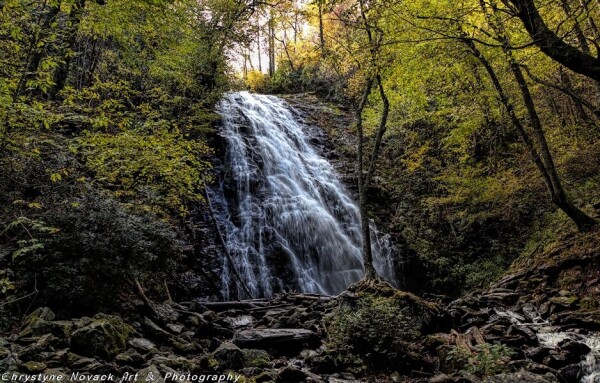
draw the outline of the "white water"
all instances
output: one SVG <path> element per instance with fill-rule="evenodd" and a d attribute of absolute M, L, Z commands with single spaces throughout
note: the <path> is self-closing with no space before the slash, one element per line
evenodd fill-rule
<path fill-rule="evenodd" d="M 568 339 L 586 344 L 591 350 L 581 362 L 582 369 L 584 375 L 580 381 L 580 383 L 600 383 L 600 336 L 596 334 L 592 335 L 583 335 L 571 332 L 557 332 L 553 329 L 549 328 L 537 334 L 541 345 L 550 348 L 556 348 L 560 342 Z"/>
<path fill-rule="evenodd" d="M 226 176 L 235 186 L 235 196 L 226 198 L 220 193 L 213 191 L 217 206 L 217 216 L 236 270 L 254 297 L 270 296 L 277 291 L 293 289 L 303 292 L 330 294 L 337 294 L 362 277 L 361 234 L 358 207 L 340 181 L 331 165 L 314 150 L 304 133 L 304 127 L 286 103 L 278 97 L 239 92 L 227 94 L 217 108 L 223 119 L 222 135 L 227 143 Z M 372 229 L 374 258 L 377 271 L 392 283 L 396 282 L 389 241 Z M 236 296 L 244 295 L 238 280 L 234 276 L 231 263 L 225 261 L 222 274 L 223 298 L 228 300 L 233 294 L 232 287 L 237 290 Z"/>
<path fill-rule="evenodd" d="M 584 335 L 568 331 L 561 331 L 544 320 L 535 312 L 531 311 L 526 313 L 531 322 L 526 322 L 524 317 L 509 310 L 504 311 L 496 310 L 497 315 L 508 318 L 515 325 L 528 327 L 535 333 L 541 346 L 548 348 L 558 348 L 561 342 L 568 339 L 586 344 L 591 350 L 581 362 L 583 375 L 579 383 L 600 383 L 600 334 L 592 334 Z"/>

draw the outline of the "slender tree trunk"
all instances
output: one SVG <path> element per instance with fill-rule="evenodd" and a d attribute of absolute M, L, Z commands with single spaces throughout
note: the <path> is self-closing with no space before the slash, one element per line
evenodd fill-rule
<path fill-rule="evenodd" d="M 269 44 L 268 48 L 269 52 L 269 76 L 273 76 L 275 72 L 275 31 L 274 20 L 272 11 L 270 17 L 268 24 L 268 38 Z"/>
<path fill-rule="evenodd" d="M 72 52 L 76 42 L 79 28 L 85 7 L 86 0 L 78 0 L 74 5 L 69 16 L 70 26 L 67 28 L 64 46 L 60 53 L 62 61 L 58 66 L 55 72 L 54 79 L 55 77 L 55 84 L 50 93 L 50 98 L 55 98 L 58 93 L 64 89 L 68 78 L 72 56 Z"/>
<path fill-rule="evenodd" d="M 324 0 L 317 0 L 318 4 L 318 8 L 319 28 L 319 37 L 320 47 L 321 51 L 324 51 L 325 47 L 324 31 L 323 16 L 323 6 L 322 1 Z"/>
<path fill-rule="evenodd" d="M 364 159 L 364 138 L 362 120 L 362 114 L 372 88 L 373 83 L 373 79 L 369 77 L 358 106 L 355 111 L 357 138 L 358 142 L 357 147 L 357 171 L 359 202 L 359 207 L 361 223 L 362 241 L 362 249 L 363 261 L 365 273 L 364 279 L 376 279 L 377 275 L 373 263 L 373 257 L 371 245 L 371 240 L 370 223 L 367 210 L 367 200 L 366 196 L 367 186 L 363 177 Z"/>
<path fill-rule="evenodd" d="M 585 35 L 578 20 L 574 16 L 574 30 L 578 43 L 580 47 L 583 52 L 589 55 L 591 52 Z M 571 17 L 572 11 L 571 13 L 571 8 L 567 0 L 561 0 L 561 5 L 564 11 L 567 18 Z"/>
<path fill-rule="evenodd" d="M 559 176 L 551 153 L 531 94 L 520 67 L 511 56 L 510 66 L 518 85 L 529 116 L 533 134 L 541 150 L 541 155 L 549 175 L 552 186 L 552 201 L 572 219 L 580 231 L 588 231 L 596 225 L 596 221 L 572 204 L 566 195 Z"/>
<path fill-rule="evenodd" d="M 261 31 L 260 18 L 260 14 L 257 14 L 257 34 L 256 38 L 258 57 L 258 68 L 259 72 L 262 72 L 262 62 L 261 41 Z"/>
<path fill-rule="evenodd" d="M 365 181 L 365 187 L 368 188 L 372 179 L 375 169 L 377 159 L 379 154 L 382 141 L 384 135 L 387 129 L 387 123 L 389 112 L 389 101 L 386 95 L 381 76 L 376 74 L 376 80 L 382 102 L 383 107 L 376 135 L 375 142 L 373 147 L 368 170 Z"/>

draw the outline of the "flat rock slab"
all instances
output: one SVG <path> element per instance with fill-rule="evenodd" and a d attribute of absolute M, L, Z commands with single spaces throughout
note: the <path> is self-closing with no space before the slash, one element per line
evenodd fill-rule
<path fill-rule="evenodd" d="M 272 348 L 283 348 L 288 349 L 301 347 L 308 343 L 312 343 L 316 342 L 318 338 L 316 333 L 310 330 L 302 329 L 288 329 L 284 328 L 276 329 L 250 329 L 237 332 L 234 336 L 233 343 L 240 347 L 265 349 Z"/>

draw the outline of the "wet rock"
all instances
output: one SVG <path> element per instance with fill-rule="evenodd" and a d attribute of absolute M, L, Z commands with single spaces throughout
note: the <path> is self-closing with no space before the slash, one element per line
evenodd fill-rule
<path fill-rule="evenodd" d="M 132 383 L 165 383 L 165 382 L 158 368 L 154 365 L 151 365 L 146 368 L 142 369 L 137 375 L 137 379 Z"/>
<path fill-rule="evenodd" d="M 186 354 L 192 353 L 198 351 L 199 349 L 198 345 L 193 342 L 191 342 L 182 338 L 183 337 L 178 337 L 172 341 L 172 344 L 175 349 L 180 352 Z"/>
<path fill-rule="evenodd" d="M 454 381 L 454 379 L 450 378 L 448 375 L 444 374 L 439 374 L 429 380 L 429 383 L 453 383 Z"/>
<path fill-rule="evenodd" d="M 571 326 L 580 328 L 591 331 L 600 331 L 600 312 L 596 311 L 592 312 L 568 311 L 557 314 L 556 319 L 557 323 Z"/>
<path fill-rule="evenodd" d="M 239 316 L 230 318 L 226 318 L 225 321 L 229 326 L 230 328 L 237 329 L 251 325 L 254 321 L 253 317 L 249 315 L 243 315 Z"/>
<path fill-rule="evenodd" d="M 239 347 L 234 344 L 227 342 L 223 342 L 212 354 L 217 361 L 221 367 L 226 368 L 233 369 L 237 369 L 241 368 L 244 364 L 244 355 L 242 351 Z"/>
<path fill-rule="evenodd" d="M 129 346 L 133 347 L 135 349 L 144 353 L 150 353 L 157 352 L 157 348 L 154 343 L 146 339 L 142 338 L 133 338 L 128 341 Z"/>
<path fill-rule="evenodd" d="M 303 383 L 307 381 L 308 375 L 303 371 L 298 368 L 289 366 L 284 368 L 279 371 L 275 380 L 278 383 Z"/>
<path fill-rule="evenodd" d="M 44 351 L 53 350 L 53 345 L 58 343 L 59 339 L 51 334 L 46 334 L 36 339 L 35 343 L 30 344 L 19 352 L 19 356 L 21 359 L 26 361 L 34 359 L 36 355 L 38 355 Z"/>
<path fill-rule="evenodd" d="M 47 323 L 55 319 L 55 315 L 50 308 L 46 307 L 40 307 L 36 309 L 26 318 L 23 330 L 19 334 L 20 337 L 35 336 L 39 336 L 44 334 L 48 332 L 46 328 Z"/>
<path fill-rule="evenodd" d="M 269 349 L 270 348 L 281 349 L 281 351 L 302 348 L 306 345 L 310 344 L 314 344 L 317 339 L 316 334 L 312 331 L 304 329 L 250 329 L 238 332 L 234 335 L 233 342 L 240 347 L 249 348 Z"/>
<path fill-rule="evenodd" d="M 133 330 L 130 326 L 124 323 L 120 317 L 115 316 L 99 315 L 90 324 L 73 332 L 71 339 L 71 349 L 75 352 L 81 355 L 90 357 L 97 356 L 107 360 L 111 360 L 117 355 L 126 349 L 128 339 Z"/>
<path fill-rule="evenodd" d="M 568 339 L 559 343 L 558 346 L 560 349 L 575 358 L 579 358 L 579 359 L 583 356 L 587 354 L 591 351 L 590 347 L 583 343 Z"/>
<path fill-rule="evenodd" d="M 182 333 L 185 328 L 183 325 L 170 323 L 166 325 L 166 326 L 168 330 L 175 334 L 179 334 Z"/>
<path fill-rule="evenodd" d="M 169 304 L 164 304 L 153 302 L 151 304 L 151 308 L 154 315 L 159 322 L 166 323 L 172 323 L 176 322 L 179 318 L 179 313 Z"/>
<path fill-rule="evenodd" d="M 559 383 L 558 379 L 554 376 L 550 374 L 540 375 L 529 372 L 522 371 L 520 372 L 496 375 L 483 380 L 484 383 Z"/>
<path fill-rule="evenodd" d="M 154 322 L 148 317 L 144 317 L 142 324 L 143 328 L 150 334 L 154 337 L 163 340 L 167 340 L 171 338 L 171 334 L 167 331 L 162 328 Z"/>
<path fill-rule="evenodd" d="M 567 382 L 580 382 L 583 376 L 583 372 L 582 367 L 580 363 L 576 363 L 569 365 L 562 368 L 559 371 L 560 376 Z"/>
<path fill-rule="evenodd" d="M 257 383 L 264 383 L 271 382 L 275 381 L 276 377 L 275 373 L 271 371 L 265 371 L 258 375 L 259 376 L 254 377 L 254 381 Z"/>
<path fill-rule="evenodd" d="M 530 359 L 534 361 L 539 363 L 543 361 L 548 355 L 550 350 L 548 348 L 542 347 L 533 347 L 525 350 L 525 355 Z"/>
<path fill-rule="evenodd" d="M 549 299 L 549 301 L 558 306 L 560 306 L 564 308 L 570 308 L 574 307 L 579 300 L 579 298 L 575 296 L 562 296 L 558 295 L 560 296 L 553 297 Z"/>
<path fill-rule="evenodd" d="M 143 356 L 136 350 L 130 347 L 128 350 L 120 354 L 115 357 L 115 362 L 120 365 L 126 365 L 134 367 L 140 367 L 145 361 Z"/>

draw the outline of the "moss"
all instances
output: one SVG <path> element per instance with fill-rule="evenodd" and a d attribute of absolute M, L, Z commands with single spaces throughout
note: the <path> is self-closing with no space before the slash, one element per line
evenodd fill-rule
<path fill-rule="evenodd" d="M 263 350 L 253 349 L 243 349 L 243 359 L 244 367 L 253 367 L 262 368 L 270 366 L 271 357 L 267 352 Z"/>
<path fill-rule="evenodd" d="M 414 365 L 421 365 L 420 346 L 415 342 L 426 330 L 438 310 L 437 306 L 408 293 L 385 286 L 386 284 L 370 281 L 364 282 L 351 286 L 349 295 L 342 299 L 340 306 L 334 314 L 326 320 L 329 350 L 337 352 L 337 360 L 354 370 L 410 368 Z"/>
<path fill-rule="evenodd" d="M 71 341 L 71 348 L 77 353 L 88 357 L 98 356 L 110 361 L 117 355 L 126 349 L 128 339 L 133 332 L 133 328 L 124 322 L 118 317 L 98 314 L 90 324 L 74 332 Z"/>
<path fill-rule="evenodd" d="M 580 303 L 580 307 L 582 311 L 587 311 L 591 312 L 592 311 L 596 311 L 598 308 L 598 302 L 594 299 L 592 297 L 586 296 L 581 299 Z"/>
<path fill-rule="evenodd" d="M 28 372 L 33 373 L 39 373 L 43 371 L 47 368 L 47 365 L 41 362 L 30 361 L 26 363 L 25 362 L 24 367 Z"/>

